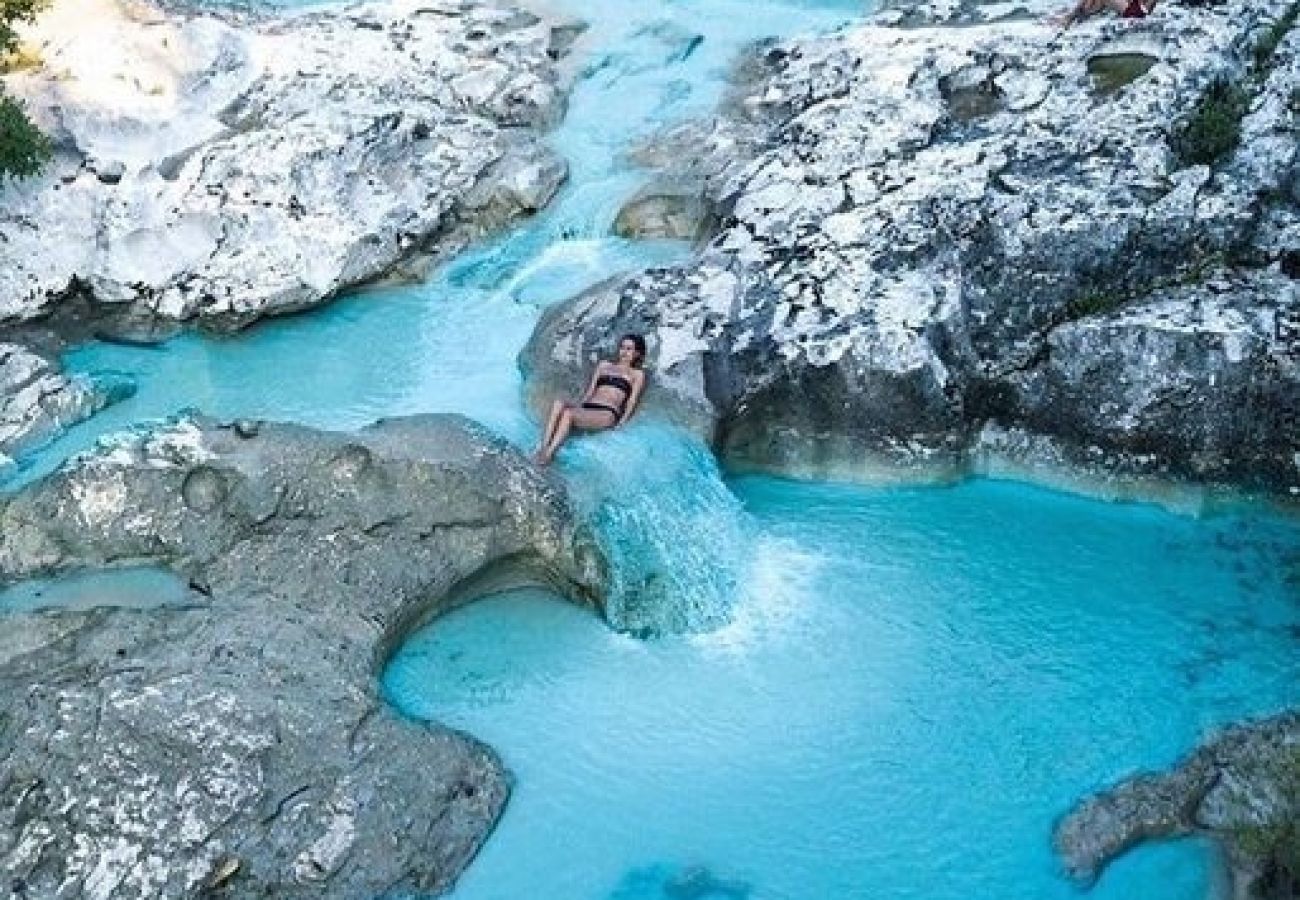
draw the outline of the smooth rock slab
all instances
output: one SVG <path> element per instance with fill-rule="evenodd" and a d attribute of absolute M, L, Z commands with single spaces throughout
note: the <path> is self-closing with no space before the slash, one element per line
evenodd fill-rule
<path fill-rule="evenodd" d="M 508 794 L 508 777 L 492 751 L 462 734 L 401 719 L 376 696 L 377 673 L 395 642 L 451 601 L 455 587 L 489 571 L 548 582 L 576 600 L 599 604 L 602 574 L 598 556 L 572 523 L 564 497 L 513 450 L 457 416 L 389 420 L 355 434 L 332 434 L 272 423 L 239 430 L 192 422 L 126 440 L 116 448 L 76 463 L 14 497 L 0 511 L 0 575 L 6 579 L 124 561 L 168 564 L 189 578 L 195 602 L 149 610 L 99 609 L 5 616 L 0 633 L 0 876 L 17 897 L 184 898 L 221 884 L 233 896 L 369 898 L 391 892 L 441 892 L 451 885 L 492 828 Z"/>
<path fill-rule="evenodd" d="M 694 240 L 703 234 L 708 212 L 707 205 L 696 192 L 651 190 L 639 193 L 627 201 L 619 211 L 614 224 L 614 233 L 622 237 Z"/>

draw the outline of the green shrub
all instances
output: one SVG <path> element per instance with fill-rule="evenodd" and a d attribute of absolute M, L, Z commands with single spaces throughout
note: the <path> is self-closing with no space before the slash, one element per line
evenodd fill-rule
<path fill-rule="evenodd" d="M 37 173 L 51 154 L 50 142 L 28 119 L 20 103 L 0 93 L 0 183 L 7 177 L 25 177 Z M 0 0 L 0 59 L 9 56 L 17 47 L 17 36 L 13 26 L 18 23 L 32 20 L 45 4 L 45 0 Z"/>
<path fill-rule="evenodd" d="M 1117 290 L 1106 293 L 1096 292 L 1084 294 L 1073 299 L 1069 304 L 1066 311 L 1066 319 L 1071 321 L 1089 317 L 1104 315 L 1120 307 L 1124 303 L 1124 298 Z"/>
<path fill-rule="evenodd" d="M 1258 69 L 1263 70 L 1268 67 L 1277 48 L 1290 30 L 1296 25 L 1297 20 L 1300 16 L 1300 3 L 1292 5 L 1284 15 L 1264 34 L 1256 45 L 1253 52 L 1255 63 Z"/>
<path fill-rule="evenodd" d="M 46 0 L 0 0 L 0 57 L 9 53 L 15 48 L 17 41 L 17 36 L 13 28 L 14 24 L 32 21 L 38 12 L 46 5 Z"/>
<path fill-rule="evenodd" d="M 1240 140 L 1241 122 L 1249 108 L 1249 94 L 1240 84 L 1221 79 L 1214 82 L 1202 97 L 1189 119 L 1174 141 L 1174 150 L 1185 165 L 1213 165 L 1228 156 L 1237 146 Z"/>
<path fill-rule="evenodd" d="M 0 96 L 0 180 L 7 176 L 17 178 L 26 177 L 37 173 L 51 154 L 50 142 L 27 118 L 20 103 L 11 98 Z"/>

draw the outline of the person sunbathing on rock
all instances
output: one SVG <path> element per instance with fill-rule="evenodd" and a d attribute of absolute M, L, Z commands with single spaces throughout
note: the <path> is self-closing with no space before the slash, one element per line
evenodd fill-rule
<path fill-rule="evenodd" d="M 1067 28 L 1076 22 L 1107 9 L 1114 11 L 1119 17 L 1139 19 L 1147 17 L 1154 9 L 1158 0 L 1080 0 L 1069 12 L 1053 17 L 1053 22 L 1063 28 Z"/>
<path fill-rule="evenodd" d="M 543 437 L 534 458 L 541 465 L 549 464 L 574 427 L 587 431 L 600 431 L 616 427 L 626 422 L 634 413 L 645 385 L 646 374 L 641 369 L 646 353 L 646 342 L 640 334 L 626 334 L 620 338 L 616 363 L 603 360 L 596 365 L 585 393 L 580 401 L 573 403 L 557 400 L 553 402 Z"/>

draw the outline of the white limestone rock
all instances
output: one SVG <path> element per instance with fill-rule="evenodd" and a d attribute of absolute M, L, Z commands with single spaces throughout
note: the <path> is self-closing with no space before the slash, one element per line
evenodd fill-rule
<path fill-rule="evenodd" d="M 8 264 L 0 269 L 0 324 L 44 315 L 66 295 L 85 290 L 99 304 L 129 304 L 137 313 L 230 326 L 316 304 L 352 285 L 375 279 L 413 255 L 454 248 L 479 230 L 544 205 L 564 178 L 564 165 L 537 141 L 536 129 L 554 122 L 563 108 L 553 64 L 551 25 L 504 2 L 394 0 L 236 24 L 210 16 L 170 15 L 136 0 L 60 0 L 26 38 L 42 55 L 43 66 L 5 78 L 5 89 L 25 99 L 35 118 L 57 141 L 58 155 L 44 176 L 0 190 L 0 242 Z M 466 199 L 498 185 L 502 202 L 484 222 Z"/>
<path fill-rule="evenodd" d="M 105 375 L 101 377 L 65 376 L 47 359 L 17 344 L 0 343 L 0 463 L 36 448 L 57 436 L 67 427 L 92 415 L 111 403 L 128 396 L 135 387 L 126 377 Z M 0 474 L 8 466 L 0 465 Z"/>
<path fill-rule="evenodd" d="M 646 331 L 652 346 L 654 402 L 705 434 L 735 463 L 826 473 L 851 472 L 878 455 L 909 468 L 945 459 L 959 470 L 986 422 L 1058 428 L 1057 436 L 1107 447 L 1124 466 L 1123 418 L 1105 422 L 1078 401 L 1078 421 L 1038 416 L 1032 410 L 1053 402 L 1047 369 L 1030 378 L 1046 359 L 1096 349 L 1096 341 L 1068 342 L 1069 326 L 1092 310 L 1133 304 L 1176 283 L 1196 284 L 1227 255 L 1263 266 L 1296 249 L 1297 120 L 1292 105 L 1300 31 L 1288 34 L 1264 73 L 1251 73 L 1257 38 L 1290 4 L 1229 0 L 1212 6 L 1163 5 L 1146 21 L 1096 17 L 1062 33 L 1035 17 L 1055 4 L 1035 3 L 1021 13 L 984 4 L 923 4 L 897 28 L 899 9 L 839 34 L 760 47 L 716 121 L 678 127 L 635 157 L 661 166 L 665 182 L 698 184 L 715 206 L 721 227 L 699 259 L 679 268 L 646 272 L 547 316 L 523 358 L 541 394 L 563 386 L 621 331 Z M 1195 434 L 1131 397 L 1116 415 L 1138 416 L 1169 473 L 1244 481 L 1285 491 L 1296 479 L 1276 462 L 1297 442 L 1294 424 L 1274 415 L 1249 463 L 1235 464 L 1223 449 L 1239 437 L 1230 403 L 1214 393 L 1218 356 L 1181 358 L 1177 378 L 1208 400 Z M 1254 95 L 1237 152 L 1214 167 L 1185 165 L 1172 146 L 1206 87 L 1220 77 L 1250 78 Z M 1228 272 L 1224 277 L 1246 293 L 1238 300 L 1198 291 L 1160 297 L 1172 305 L 1289 308 L 1287 278 Z M 1235 378 L 1258 382 L 1275 403 L 1298 402 L 1292 376 L 1266 362 L 1282 355 L 1261 333 L 1252 338 Z M 1132 319 L 1111 360 L 1139 383 L 1150 360 L 1134 348 L 1165 339 L 1150 321 Z M 700 287 L 725 275 L 733 285 L 724 302 Z M 691 140 L 697 148 L 686 165 L 672 164 Z"/>

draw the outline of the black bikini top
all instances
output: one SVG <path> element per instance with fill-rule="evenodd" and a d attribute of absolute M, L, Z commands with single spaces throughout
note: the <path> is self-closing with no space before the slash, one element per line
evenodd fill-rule
<path fill-rule="evenodd" d="M 599 377 L 596 383 L 596 387 L 605 386 L 611 386 L 621 389 L 625 395 L 630 395 L 632 387 L 631 382 L 627 379 L 617 375 L 604 375 Z"/>

